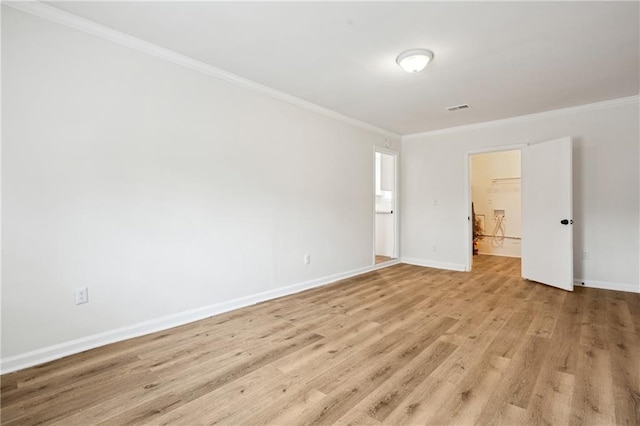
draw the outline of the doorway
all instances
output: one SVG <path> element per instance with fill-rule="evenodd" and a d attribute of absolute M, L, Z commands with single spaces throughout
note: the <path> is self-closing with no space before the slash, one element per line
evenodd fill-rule
<path fill-rule="evenodd" d="M 522 233 L 521 167 L 521 150 L 509 150 L 470 155 L 470 180 L 472 211 L 472 243 L 473 255 L 471 265 L 472 270 L 490 268 L 492 272 L 500 273 L 520 268 Z"/>
<path fill-rule="evenodd" d="M 557 139 L 506 147 L 498 147 L 467 153 L 465 172 L 465 196 L 468 201 L 467 230 L 465 241 L 468 243 L 466 251 L 467 258 L 466 271 L 473 270 L 474 242 L 478 235 L 489 236 L 493 242 L 494 229 L 498 241 L 517 240 L 516 235 L 510 235 L 510 230 L 517 231 L 517 227 L 509 226 L 511 214 L 506 205 L 495 205 L 497 199 L 500 203 L 508 204 L 508 200 L 493 194 L 510 192 L 504 188 L 500 190 L 496 185 L 500 183 L 511 186 L 511 191 L 516 192 L 516 182 L 521 180 L 520 245 L 521 276 L 525 279 L 563 289 L 569 291 L 573 291 L 572 168 L 572 140 L 570 136 Z M 498 153 L 507 151 L 519 151 L 521 158 L 520 164 L 521 170 L 520 180 L 516 175 L 505 175 L 490 178 L 494 189 L 488 192 L 493 197 L 489 206 L 477 206 L 481 210 L 476 211 L 476 205 L 472 203 L 472 159 L 476 154 Z M 484 213 L 484 224 L 477 216 Z M 505 171 L 503 164 L 499 170 Z M 477 249 L 480 254 L 479 243 Z"/>
<path fill-rule="evenodd" d="M 374 205 L 374 257 L 373 261 L 375 265 L 395 260 L 398 256 L 397 230 L 398 232 L 397 216 L 397 153 L 392 151 L 385 150 L 376 147 L 374 153 L 375 172 L 374 187 L 375 200 Z"/>

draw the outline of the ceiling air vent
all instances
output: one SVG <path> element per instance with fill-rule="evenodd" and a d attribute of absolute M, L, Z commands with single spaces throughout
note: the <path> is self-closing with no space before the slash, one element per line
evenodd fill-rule
<path fill-rule="evenodd" d="M 461 105 L 453 106 L 445 108 L 449 111 L 455 111 L 469 109 L 471 105 L 467 104 L 463 104 Z"/>

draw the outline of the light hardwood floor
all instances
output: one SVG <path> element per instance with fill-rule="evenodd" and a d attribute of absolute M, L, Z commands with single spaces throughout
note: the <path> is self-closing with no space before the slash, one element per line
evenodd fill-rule
<path fill-rule="evenodd" d="M 496 260 L 476 258 L 476 270 L 469 274 L 404 265 L 398 265 L 163 332 L 117 343 L 2 377 L 2 424 L 116 425 L 131 424 L 275 424 L 421 424 L 486 425 L 553 424 L 631 425 L 640 423 L 640 294 L 578 288 L 572 293 L 529 282 L 493 267 L 483 270 L 482 265 Z"/>
<path fill-rule="evenodd" d="M 378 264 L 386 262 L 392 260 L 393 258 L 386 256 L 379 255 L 375 255 L 375 264 Z"/>
<path fill-rule="evenodd" d="M 474 255 L 472 267 L 473 272 L 491 273 L 516 277 L 521 277 L 521 258 L 489 255 Z"/>

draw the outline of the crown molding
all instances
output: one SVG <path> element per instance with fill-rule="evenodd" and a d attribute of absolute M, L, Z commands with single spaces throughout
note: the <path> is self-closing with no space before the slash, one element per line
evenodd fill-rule
<path fill-rule="evenodd" d="M 596 110 L 639 102 L 638 95 L 560 109 L 490 121 L 411 134 L 401 135 L 345 115 L 302 99 L 228 72 L 203 62 L 143 40 L 37 1 L 7 1 L 1 0 L 2 4 L 30 14 L 89 34 L 120 45 L 181 66 L 279 100 L 317 113 L 367 131 L 389 137 L 400 138 L 404 141 L 437 135 L 449 134 L 495 127 L 510 124 L 565 115 L 582 111 Z"/>
<path fill-rule="evenodd" d="M 628 97 L 620 98 L 577 106 L 531 114 L 484 122 L 477 123 L 411 134 L 402 136 L 403 141 L 438 135 L 450 134 L 462 132 L 496 127 L 511 124 L 531 121 L 539 119 L 555 117 L 571 114 L 584 111 L 590 111 L 604 109 L 617 106 L 638 103 L 640 99 L 638 95 Z"/>
<path fill-rule="evenodd" d="M 36 1 L 2 1 L 2 4 L 30 14 L 92 35 L 123 46 L 193 70 L 207 75 L 285 102 L 317 113 L 374 133 L 400 139 L 401 135 L 356 119 L 258 83 L 241 77 L 203 62 L 113 29 L 84 18 Z"/>

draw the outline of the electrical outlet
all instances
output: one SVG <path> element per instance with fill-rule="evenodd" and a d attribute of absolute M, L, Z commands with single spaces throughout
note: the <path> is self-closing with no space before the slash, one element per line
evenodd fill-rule
<path fill-rule="evenodd" d="M 309 265 L 310 263 L 310 256 L 311 255 L 308 254 L 304 255 L 304 263 L 305 265 Z"/>
<path fill-rule="evenodd" d="M 587 251 L 583 251 L 582 254 L 582 259 L 584 260 L 588 260 L 589 258 L 589 253 Z"/>
<path fill-rule="evenodd" d="M 437 245 L 433 245 L 432 247 L 432 251 L 435 252 L 439 251 L 438 250 Z"/>
<path fill-rule="evenodd" d="M 435 199 L 432 201 L 432 205 L 435 207 L 437 207 L 439 205 L 439 201 Z"/>
<path fill-rule="evenodd" d="M 84 287 L 80 288 L 75 289 L 75 301 L 77 305 L 81 304 L 88 303 L 88 287 Z"/>

